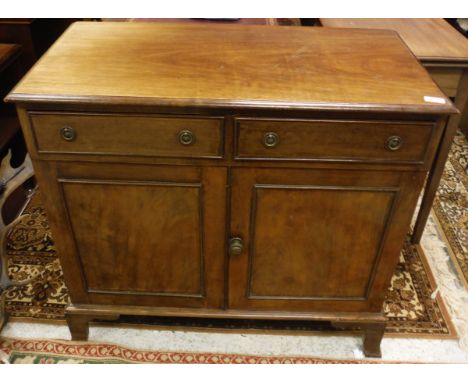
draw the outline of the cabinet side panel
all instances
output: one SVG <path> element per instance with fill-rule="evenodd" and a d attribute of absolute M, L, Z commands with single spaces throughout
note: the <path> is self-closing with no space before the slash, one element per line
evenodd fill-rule
<path fill-rule="evenodd" d="M 54 162 L 33 161 L 33 166 L 38 183 L 40 192 L 41 200 L 46 211 L 47 217 L 50 224 L 53 240 L 63 269 L 65 281 L 72 303 L 85 303 L 89 302 L 85 279 L 76 249 L 75 242 L 71 233 L 71 227 L 66 208 L 58 181 L 57 169 Z"/>
<path fill-rule="evenodd" d="M 369 293 L 369 299 L 372 310 L 381 309 L 385 297 L 399 259 L 399 254 L 402 248 L 404 242 L 407 238 L 412 217 L 416 208 L 416 204 L 424 182 L 426 174 L 423 172 L 402 173 L 399 173 L 401 188 L 396 201 L 397 208 L 395 210 L 392 217 L 392 228 L 385 239 L 385 245 L 383 249 L 381 257 L 377 266 L 378 271 L 376 272 L 375 277 L 371 282 Z"/>

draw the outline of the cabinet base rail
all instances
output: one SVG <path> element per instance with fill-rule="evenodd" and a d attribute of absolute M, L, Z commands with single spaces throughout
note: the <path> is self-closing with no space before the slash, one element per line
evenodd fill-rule
<path fill-rule="evenodd" d="M 380 347 L 387 321 L 382 313 L 360 312 L 290 312 L 268 311 L 254 311 L 227 309 L 207 309 L 128 306 L 80 305 L 69 305 L 66 310 L 66 317 L 73 341 L 84 341 L 88 339 L 90 320 L 102 320 L 109 321 L 116 320 L 122 315 L 174 317 L 240 319 L 299 320 L 322 321 L 330 321 L 335 328 L 344 329 L 354 327 L 359 327 L 363 334 L 363 351 L 366 357 L 381 357 Z"/>

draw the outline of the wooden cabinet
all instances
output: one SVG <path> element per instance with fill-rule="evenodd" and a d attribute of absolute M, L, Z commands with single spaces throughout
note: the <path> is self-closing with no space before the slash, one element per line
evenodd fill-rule
<path fill-rule="evenodd" d="M 214 26 L 102 23 L 79 23 L 72 27 L 8 97 L 17 107 L 46 206 L 72 302 L 66 312 L 73 339 L 86 339 L 90 319 L 113 319 L 123 314 L 219 318 L 328 320 L 337 325 L 357 325 L 363 329 L 365 354 L 378 356 L 385 323 L 381 307 L 408 228 L 420 189 L 439 145 L 446 115 L 457 111 L 392 32 L 353 32 L 237 26 Z M 357 47 L 345 61 L 333 58 L 350 44 Z M 363 49 L 374 42 L 381 48 L 370 57 Z M 440 99 L 435 105 L 424 102 L 423 94 Z M 380 62 L 399 63 L 397 72 Z M 320 53 L 321 60 L 310 59 Z"/>

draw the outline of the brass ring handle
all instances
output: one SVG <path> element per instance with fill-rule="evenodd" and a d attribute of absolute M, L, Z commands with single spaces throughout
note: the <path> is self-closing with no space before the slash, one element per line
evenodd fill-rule
<path fill-rule="evenodd" d="M 60 129 L 60 134 L 62 138 L 66 141 L 72 141 L 76 139 L 76 134 L 75 130 L 71 127 L 67 126 L 65 126 Z"/>
<path fill-rule="evenodd" d="M 179 132 L 178 136 L 179 142 L 183 145 L 190 145 L 194 143 L 195 141 L 195 136 L 192 131 L 188 130 L 183 130 Z"/>
<path fill-rule="evenodd" d="M 402 144 L 402 138 L 399 136 L 390 136 L 387 141 L 387 148 L 392 151 L 395 151 L 401 148 Z"/>
<path fill-rule="evenodd" d="M 278 145 L 279 141 L 279 137 L 277 133 L 273 132 L 268 132 L 264 135 L 263 142 L 264 146 L 268 148 L 272 148 Z"/>
<path fill-rule="evenodd" d="M 239 237 L 235 237 L 230 239 L 229 248 L 229 254 L 232 255 L 238 255 L 242 254 L 243 250 L 243 240 Z"/>

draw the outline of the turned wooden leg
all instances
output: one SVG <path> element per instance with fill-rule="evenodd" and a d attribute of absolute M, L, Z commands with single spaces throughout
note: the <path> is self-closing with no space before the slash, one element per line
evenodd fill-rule
<path fill-rule="evenodd" d="M 363 350 L 366 357 L 376 357 L 381 358 L 381 351 L 380 347 L 382 338 L 383 337 L 386 324 L 384 323 L 379 323 L 377 324 L 369 324 L 363 325 L 364 333 L 363 346 Z"/>
<path fill-rule="evenodd" d="M 89 330 L 89 321 L 92 319 L 88 316 L 82 315 L 66 315 L 66 319 L 68 324 L 69 329 L 71 333 L 72 340 L 80 341 L 84 341 L 88 340 Z"/>

